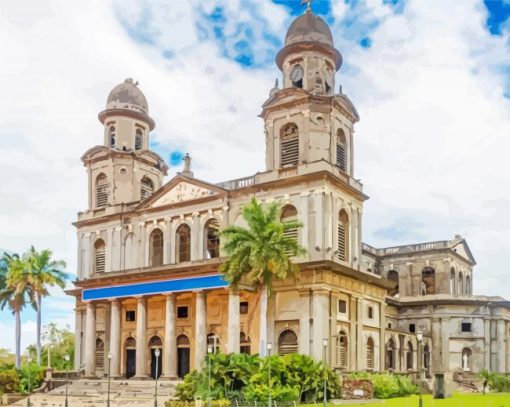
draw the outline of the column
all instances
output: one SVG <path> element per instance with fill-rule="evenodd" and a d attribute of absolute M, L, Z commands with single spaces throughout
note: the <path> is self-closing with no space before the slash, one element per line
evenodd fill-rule
<path fill-rule="evenodd" d="M 489 371 L 491 371 L 492 366 L 491 365 L 491 345 L 490 324 L 490 319 L 485 317 L 484 322 L 484 336 L 485 358 L 485 364 L 484 368 L 488 370 Z"/>
<path fill-rule="evenodd" d="M 432 343 L 433 349 L 430 349 L 431 365 L 433 372 L 441 372 L 445 370 L 443 366 L 441 355 L 442 353 L 442 344 L 441 321 L 439 318 L 432 318 L 431 323 L 431 333 Z"/>
<path fill-rule="evenodd" d="M 112 354 L 112 358 L 110 362 L 110 368 L 111 376 L 115 377 L 119 376 L 120 354 L 120 343 L 121 339 L 120 335 L 121 331 L 121 309 L 119 301 L 115 299 L 111 301 L 110 335 L 110 348 L 109 350 Z"/>
<path fill-rule="evenodd" d="M 299 347 L 299 354 L 310 355 L 310 290 L 304 290 L 299 293 L 299 337 L 298 341 Z"/>
<path fill-rule="evenodd" d="M 358 297 L 357 304 L 357 339 L 356 343 L 357 363 L 357 369 L 361 370 L 366 368 L 365 358 L 364 357 L 365 355 L 363 351 L 366 346 L 363 335 L 363 299 Z"/>
<path fill-rule="evenodd" d="M 207 327 L 206 304 L 206 296 L 204 291 L 200 291 L 196 293 L 196 304 L 195 327 L 195 353 L 194 368 L 200 371 L 202 362 L 205 358 L 207 349 Z"/>
<path fill-rule="evenodd" d="M 450 317 L 445 317 L 441 319 L 441 330 L 442 340 L 441 344 L 442 356 L 442 360 L 443 372 L 446 372 L 450 370 L 450 361 L 449 340 L 450 334 L 449 329 Z"/>
<path fill-rule="evenodd" d="M 228 330 L 227 353 L 240 353 L 240 305 L 239 292 L 235 289 L 229 289 L 228 316 Z"/>
<path fill-rule="evenodd" d="M 385 307 L 385 303 L 381 301 L 380 306 L 380 332 L 379 351 L 380 355 L 379 364 L 379 371 L 385 370 L 386 364 L 385 365 L 386 354 L 385 350 L 386 350 L 386 322 Z"/>
<path fill-rule="evenodd" d="M 163 264 L 169 264 L 171 263 L 170 256 L 170 245 L 171 237 L 172 223 L 171 223 L 169 218 L 166 218 L 164 223 L 163 232 L 164 239 L 163 250 Z"/>
<path fill-rule="evenodd" d="M 74 370 L 78 371 L 82 363 L 81 357 L 82 351 L 82 311 L 78 309 L 75 309 L 75 343 L 74 366 Z"/>
<path fill-rule="evenodd" d="M 348 366 L 349 370 L 359 370 L 357 363 L 357 345 L 357 327 L 358 323 L 357 304 L 357 297 L 351 297 L 350 300 L 349 313 L 350 311 L 350 328 L 348 346 L 348 353 L 349 351 L 348 360 Z"/>
<path fill-rule="evenodd" d="M 136 371 L 135 378 L 142 378 L 147 377 L 146 366 L 146 348 L 147 324 L 146 307 L 145 298 L 141 297 L 137 299 L 136 330 Z"/>
<path fill-rule="evenodd" d="M 496 371 L 501 372 L 499 373 L 504 373 L 506 369 L 505 362 L 505 322 L 502 318 L 496 321 L 497 349 L 497 353 L 499 356 L 497 360 L 498 367 L 497 365 Z"/>
<path fill-rule="evenodd" d="M 331 339 L 329 333 L 329 291 L 325 290 L 319 290 L 317 291 L 313 291 L 312 298 L 313 326 L 313 331 L 312 335 L 313 339 L 312 354 L 317 361 L 323 361 L 323 339 L 328 339 L 328 346 Z"/>
<path fill-rule="evenodd" d="M 93 303 L 89 302 L 86 309 L 86 329 L 85 336 L 86 334 L 85 343 L 85 376 L 92 377 L 95 375 L 95 357 L 96 349 L 95 351 L 96 339 L 96 328 L 95 311 L 95 307 Z"/>
<path fill-rule="evenodd" d="M 169 294 L 166 296 L 165 319 L 165 335 L 164 342 L 162 375 L 167 378 L 177 378 L 177 356 L 176 333 L 176 319 L 175 298 L 175 294 Z"/>

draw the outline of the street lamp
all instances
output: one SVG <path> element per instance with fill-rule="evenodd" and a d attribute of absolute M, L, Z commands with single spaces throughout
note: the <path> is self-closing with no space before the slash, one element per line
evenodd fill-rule
<path fill-rule="evenodd" d="M 67 354 L 64 355 L 64 359 L 66 362 L 66 379 L 65 398 L 65 407 L 68 407 L 68 393 L 69 375 L 69 366 L 70 356 Z"/>
<path fill-rule="evenodd" d="M 156 348 L 154 352 L 156 358 L 155 375 L 155 394 L 154 407 L 157 407 L 158 390 L 157 386 L 158 384 L 158 375 L 159 359 L 161 352 L 159 348 Z"/>
<path fill-rule="evenodd" d="M 113 353 L 110 351 L 109 351 L 107 356 L 108 358 L 108 376 L 107 395 L 107 407 L 110 407 L 110 390 L 111 372 L 111 362 L 113 357 Z"/>
<path fill-rule="evenodd" d="M 268 366 L 268 390 L 269 394 L 268 401 L 268 407 L 271 407 L 272 403 L 271 384 L 271 361 L 270 356 L 271 358 L 272 343 L 267 343 L 266 350 L 267 348 Z"/>
<path fill-rule="evenodd" d="M 32 357 L 30 355 L 27 357 L 28 367 L 28 394 L 27 403 L 27 407 L 30 407 L 31 405 L 30 399 L 31 387 L 31 372 L 30 365 L 32 361 Z"/>
<path fill-rule="evenodd" d="M 326 359 L 326 352 L 328 344 L 328 339 L 324 338 L 322 342 L 323 346 L 323 356 L 324 368 L 324 372 L 323 397 L 323 407 L 327 407 L 327 380 Z"/>
<path fill-rule="evenodd" d="M 207 349 L 208 353 L 208 386 L 207 399 L 207 403 L 208 407 L 210 407 L 211 403 L 210 390 L 211 370 L 211 355 L 213 352 L 214 351 L 213 346 L 209 345 L 208 345 Z"/>
<path fill-rule="evenodd" d="M 416 336 L 417 336 L 419 352 L 418 363 L 419 361 L 419 371 L 418 369 L 419 377 L 419 407 L 423 407 L 422 392 L 422 365 L 423 343 L 423 333 L 420 331 L 418 331 Z"/>

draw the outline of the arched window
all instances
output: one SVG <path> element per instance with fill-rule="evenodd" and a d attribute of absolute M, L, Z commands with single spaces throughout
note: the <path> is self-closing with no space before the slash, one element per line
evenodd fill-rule
<path fill-rule="evenodd" d="M 220 244 L 219 229 L 219 222 L 215 219 L 209 219 L 206 224 L 204 229 L 205 247 L 205 258 L 208 259 L 215 258 L 219 257 Z"/>
<path fill-rule="evenodd" d="M 422 271 L 422 295 L 435 294 L 435 270 L 431 267 L 425 267 Z"/>
<path fill-rule="evenodd" d="M 163 345 L 161 338 L 158 336 L 153 336 L 149 341 L 149 348 L 161 348 Z"/>
<path fill-rule="evenodd" d="M 103 240 L 102 239 L 98 239 L 94 244 L 94 264 L 95 272 L 97 273 L 101 273 L 105 271 L 105 244 Z"/>
<path fill-rule="evenodd" d="M 136 349 L 136 340 L 132 337 L 130 337 L 126 339 L 125 346 L 128 349 Z"/>
<path fill-rule="evenodd" d="M 163 233 L 160 229 L 156 229 L 151 232 L 150 238 L 150 250 L 149 254 L 150 262 L 149 261 L 150 266 L 161 266 L 163 263 L 163 246 L 164 242 Z"/>
<path fill-rule="evenodd" d="M 413 347 L 412 342 L 409 341 L 407 346 L 406 361 L 406 368 L 409 369 L 413 369 Z"/>
<path fill-rule="evenodd" d="M 456 293 L 455 276 L 455 271 L 453 267 L 452 266 L 450 273 L 450 294 L 455 295 Z"/>
<path fill-rule="evenodd" d="M 102 173 L 97 176 L 96 181 L 96 207 L 103 207 L 107 206 L 108 202 L 108 188 L 109 190 L 108 180 L 106 175 Z"/>
<path fill-rule="evenodd" d="M 109 136 L 109 140 L 110 146 L 111 148 L 115 147 L 116 141 L 116 132 L 115 125 L 114 127 L 113 125 L 109 127 L 109 133 L 108 131 Z"/>
<path fill-rule="evenodd" d="M 140 192 L 140 199 L 143 200 L 147 199 L 149 197 L 153 194 L 154 190 L 154 185 L 152 181 L 152 180 L 147 177 L 143 177 L 141 181 Z"/>
<path fill-rule="evenodd" d="M 465 285 L 465 293 L 466 295 L 470 295 L 471 293 L 471 279 L 469 275 L 466 276 Z"/>
<path fill-rule="evenodd" d="M 191 257 L 191 234 L 190 227 L 186 224 L 181 224 L 177 230 L 176 235 L 176 256 L 177 262 L 185 262 L 190 261 Z"/>
<path fill-rule="evenodd" d="M 251 354 L 251 341 L 249 337 L 248 338 L 244 332 L 241 332 L 240 335 L 240 353 L 249 354 Z"/>
<path fill-rule="evenodd" d="M 374 363 L 375 359 L 374 354 L 374 343 L 373 338 L 369 337 L 366 344 L 366 368 L 370 370 L 374 370 Z"/>
<path fill-rule="evenodd" d="M 214 353 L 218 353 L 220 350 L 220 337 L 214 333 L 209 333 L 207 336 L 207 346 L 212 348 L 213 352 Z"/>
<path fill-rule="evenodd" d="M 295 166 L 299 164 L 299 140 L 298 127 L 293 123 L 289 123 L 282 128 L 280 135 L 280 161 L 281 167 L 288 167 Z"/>
<path fill-rule="evenodd" d="M 290 78 L 293 87 L 302 88 L 303 88 L 303 86 L 304 68 L 300 65 L 298 64 L 294 66 L 290 72 Z"/>
<path fill-rule="evenodd" d="M 458 277 L 458 293 L 459 295 L 463 295 L 464 291 L 464 287 L 463 276 L 461 272 L 459 272 Z"/>
<path fill-rule="evenodd" d="M 386 366 L 386 369 L 392 369 L 394 370 L 396 365 L 395 361 L 396 357 L 396 346 L 395 342 L 393 338 L 392 339 L 391 337 L 386 346 L 386 358 L 385 362 Z"/>
<path fill-rule="evenodd" d="M 337 227 L 338 245 L 337 255 L 339 260 L 344 261 L 348 261 L 349 251 L 349 220 L 346 212 L 342 209 L 339 214 Z"/>
<path fill-rule="evenodd" d="M 336 343 L 336 366 L 342 368 L 347 368 L 348 348 L 348 338 L 346 333 L 343 330 L 339 332 Z"/>
<path fill-rule="evenodd" d="M 391 270 L 388 272 L 387 279 L 390 281 L 396 284 L 395 288 L 389 289 L 388 292 L 388 296 L 393 297 L 399 294 L 399 276 L 396 270 Z"/>
<path fill-rule="evenodd" d="M 298 220 L 297 219 L 297 211 L 295 207 L 291 205 L 285 205 L 282 209 L 281 218 L 281 222 L 284 223 Z M 284 231 L 284 236 L 289 239 L 292 239 L 297 242 L 298 240 L 298 228 L 289 228 Z"/>
<path fill-rule="evenodd" d="M 139 128 L 136 129 L 135 138 L 135 150 L 139 150 L 142 149 L 143 145 L 143 131 Z"/>
<path fill-rule="evenodd" d="M 282 332 L 279 336 L 278 341 L 278 351 L 279 355 L 293 354 L 298 352 L 298 347 L 297 336 L 292 330 L 288 329 Z"/>
<path fill-rule="evenodd" d="M 347 168 L 347 147 L 345 134 L 342 129 L 338 129 L 337 133 L 336 148 L 336 164 L 342 171 L 346 172 Z"/>
<path fill-rule="evenodd" d="M 96 349 L 95 358 L 96 368 L 99 369 L 104 369 L 104 343 L 102 339 L 98 338 L 96 340 Z"/>

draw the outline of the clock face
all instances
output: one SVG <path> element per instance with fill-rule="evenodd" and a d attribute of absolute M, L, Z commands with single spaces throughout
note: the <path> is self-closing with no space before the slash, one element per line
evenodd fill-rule
<path fill-rule="evenodd" d="M 301 65 L 296 65 L 292 70 L 290 74 L 290 78 L 292 82 L 296 82 L 300 81 L 303 77 L 304 71 Z"/>

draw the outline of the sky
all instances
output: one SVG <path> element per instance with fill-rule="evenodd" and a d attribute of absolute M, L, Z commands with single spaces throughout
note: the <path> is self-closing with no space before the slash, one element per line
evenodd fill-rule
<path fill-rule="evenodd" d="M 70 274 L 76 271 L 76 233 L 72 223 L 87 204 L 86 172 L 79 158 L 92 146 L 102 143 L 103 131 L 96 115 L 104 108 L 109 90 L 129 76 L 139 81 L 157 127 L 151 134 L 151 147 L 165 158 L 170 167 L 168 180 L 181 169 L 183 153 L 190 152 L 196 177 L 214 182 L 251 175 L 264 169 L 263 122 L 257 115 L 280 73 L 273 61 L 291 21 L 305 10 L 298 0 L 121 0 L 103 1 L 36 0 L 0 3 L 0 34 L 2 93 L 0 100 L 0 179 L 3 193 L 0 202 L 0 249 L 23 253 L 30 245 L 53 250 L 55 258 L 66 260 Z M 476 294 L 510 296 L 507 260 L 510 224 L 510 193 L 507 178 L 510 172 L 510 1 L 459 0 L 446 2 L 435 0 L 314 0 L 312 9 L 329 23 L 344 63 L 336 78 L 361 115 L 355 134 L 355 177 L 361 179 L 370 198 L 364 206 L 363 241 L 377 247 L 449 239 L 459 234 L 466 238 L 477 261 L 473 286 Z M 73 326 L 73 299 L 54 289 L 53 296 L 44 303 L 44 321 Z M 5 311 L 0 314 L 0 347 L 14 348 L 13 317 Z M 23 347 L 35 341 L 35 314 L 29 309 L 23 315 Z"/>

